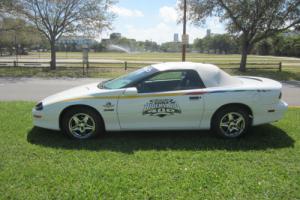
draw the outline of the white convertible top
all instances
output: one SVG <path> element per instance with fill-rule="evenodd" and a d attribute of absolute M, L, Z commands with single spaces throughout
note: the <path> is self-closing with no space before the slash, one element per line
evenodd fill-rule
<path fill-rule="evenodd" d="M 227 86 L 232 85 L 241 84 L 241 81 L 237 78 L 228 74 L 216 66 L 212 64 L 195 63 L 191 62 L 170 62 L 166 63 L 162 63 L 153 65 L 151 66 L 153 67 L 160 71 L 175 70 L 189 69 L 197 71 L 199 74 L 206 87 L 212 87 Z"/>

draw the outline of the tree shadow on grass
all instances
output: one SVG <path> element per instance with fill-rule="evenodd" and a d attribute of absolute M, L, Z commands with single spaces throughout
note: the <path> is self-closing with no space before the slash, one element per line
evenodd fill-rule
<path fill-rule="evenodd" d="M 264 125 L 262 126 L 254 127 L 248 134 L 241 138 L 230 140 L 217 137 L 209 131 L 170 131 L 148 132 L 143 131 L 137 132 L 113 132 L 107 133 L 104 137 L 81 141 L 73 140 L 66 137 L 61 132 L 48 130 L 34 127 L 28 134 L 27 139 L 30 143 L 46 147 L 55 148 L 66 149 L 98 151 L 106 150 L 127 153 L 133 153 L 134 151 L 145 150 L 187 150 L 196 151 L 217 150 L 240 151 L 261 150 L 293 147 L 295 141 L 282 130 L 276 126 L 270 125 Z"/>

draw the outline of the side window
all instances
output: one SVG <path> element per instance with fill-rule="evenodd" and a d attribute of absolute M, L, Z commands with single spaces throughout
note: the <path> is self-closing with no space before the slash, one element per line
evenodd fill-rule
<path fill-rule="evenodd" d="M 191 89 L 196 89 L 205 88 L 205 87 L 200 77 L 199 76 L 198 72 L 197 72 L 193 70 L 188 70 L 184 72 L 183 73 L 182 78 L 180 86 L 182 90 Z"/>
<path fill-rule="evenodd" d="M 141 82 L 141 83 L 137 84 L 137 88 L 139 93 L 161 92 L 170 91 L 182 90 L 195 89 L 204 88 L 204 85 L 197 72 L 193 70 L 178 70 L 174 71 L 170 71 L 162 72 L 153 76 L 152 77 Z"/>
<path fill-rule="evenodd" d="M 149 79 L 148 81 L 164 81 L 177 80 L 181 80 L 181 78 L 182 72 L 180 71 L 171 71 L 167 72 L 164 72 L 160 73 L 157 75 Z"/>

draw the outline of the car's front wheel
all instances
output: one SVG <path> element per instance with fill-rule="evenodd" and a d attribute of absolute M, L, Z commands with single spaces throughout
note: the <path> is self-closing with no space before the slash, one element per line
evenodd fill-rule
<path fill-rule="evenodd" d="M 74 108 L 69 110 L 63 115 L 62 124 L 62 128 L 64 132 L 65 133 L 69 136 L 76 139 L 86 139 L 94 137 L 104 132 L 102 121 L 98 113 L 93 110 L 88 108 L 78 107 L 79 108 Z"/>
<path fill-rule="evenodd" d="M 249 113 L 244 109 L 237 107 L 227 107 L 217 112 L 213 119 L 212 126 L 214 132 L 223 137 L 228 138 L 236 138 L 241 136 L 247 132 L 249 128 L 250 124 L 250 122 Z"/>

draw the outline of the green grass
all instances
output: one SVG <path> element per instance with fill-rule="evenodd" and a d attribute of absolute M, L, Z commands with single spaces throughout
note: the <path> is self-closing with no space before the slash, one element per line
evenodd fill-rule
<path fill-rule="evenodd" d="M 79 77 L 102 78 L 112 78 L 120 76 L 132 71 L 136 69 L 131 68 L 126 71 L 120 68 L 104 68 L 90 69 L 87 74 L 83 74 L 82 68 L 71 68 L 65 69 L 59 68 L 56 70 L 30 68 L 0 68 L 0 77 L 42 77 L 46 78 L 51 77 L 76 77 L 81 78 Z M 300 80 L 300 67 L 299 70 L 285 70 L 279 73 L 277 70 L 251 69 L 244 73 L 241 72 L 236 69 L 225 69 L 229 74 L 234 75 L 258 76 L 270 78 L 281 81 L 284 80 Z"/>
<path fill-rule="evenodd" d="M 300 79 L 300 67 L 298 72 L 298 70 L 287 70 L 280 72 L 279 72 L 275 70 L 254 69 L 249 69 L 247 72 L 243 73 L 236 69 L 225 69 L 229 74 L 233 75 L 250 76 L 254 76 L 270 78 L 276 80 L 280 81 L 297 80 L 299 81 Z"/>
<path fill-rule="evenodd" d="M 139 61 L 181 61 L 181 53 L 134 53 L 126 54 L 128 53 L 115 53 L 103 52 L 97 53 L 89 52 L 89 59 L 112 59 L 116 60 Z M 239 62 L 241 57 L 237 54 L 230 54 L 226 55 L 222 54 L 209 54 L 191 53 L 187 53 L 187 60 L 194 61 L 202 62 L 209 61 L 221 61 L 219 62 L 225 61 L 230 62 L 235 61 Z M 299 64 L 299 59 L 297 59 L 286 57 L 262 56 L 254 55 L 249 55 L 248 60 L 249 62 L 264 61 L 268 62 L 271 61 L 276 62 L 283 61 L 281 62 L 291 63 L 295 62 Z M 82 59 L 82 52 L 69 52 L 66 56 L 66 52 L 57 52 L 57 59 L 75 58 Z M 50 53 L 31 53 L 26 57 L 37 58 L 50 58 Z"/>
<path fill-rule="evenodd" d="M 246 73 L 242 74 L 237 70 L 227 69 L 229 67 L 234 67 L 238 68 L 238 64 L 240 61 L 240 55 L 232 54 L 234 55 L 220 55 L 210 54 L 188 53 L 187 56 L 187 61 L 210 63 L 216 64 L 220 67 L 224 68 L 230 73 L 234 75 L 247 75 L 262 76 L 272 78 L 278 80 L 300 80 L 300 58 L 295 58 L 283 57 L 265 56 L 249 55 L 248 60 L 248 66 L 249 70 Z M 62 67 L 70 67 L 68 68 L 61 68 L 59 64 L 57 71 L 51 71 L 47 69 L 27 68 L 14 68 L 0 67 L 0 77 L 77 77 L 98 77 L 105 78 L 116 77 L 126 73 L 124 69 L 124 64 L 113 64 L 109 63 L 100 65 L 96 64 L 91 64 L 91 67 L 96 67 L 99 69 L 91 69 L 87 75 L 82 73 L 82 66 L 79 62 L 78 64 L 70 64 Z M 134 53 L 130 54 L 120 53 L 90 53 L 89 58 L 92 59 L 103 59 L 133 62 L 157 62 L 180 61 L 181 57 L 180 53 Z M 82 59 L 82 53 L 77 52 L 68 53 L 67 57 L 66 52 L 57 52 L 57 59 Z M 40 59 L 50 59 L 50 53 L 32 53 L 27 56 L 21 56 L 21 59 L 32 59 L 38 61 Z M 129 63 L 128 65 L 131 69 L 145 66 L 146 64 L 143 65 L 134 63 Z M 283 72 L 278 72 L 278 63 L 282 61 Z M 274 69 L 252 69 L 255 68 L 261 68 L 263 67 L 274 67 Z M 259 65 L 256 63 L 266 63 L 266 65 Z M 14 56 L 9 59 L 15 60 Z M 0 58 L 0 60 L 8 58 Z"/>
<path fill-rule="evenodd" d="M 271 125 L 265 125 L 253 128 L 249 134 L 239 140 L 226 140 L 215 137 L 208 131 L 194 132 L 187 131 L 177 132 L 140 132 L 110 133 L 104 138 L 85 141 L 77 141 L 68 139 L 59 132 L 40 129 L 32 127 L 31 109 L 34 104 L 29 102 L 0 102 L 0 138 L 0 199 L 300 199 L 300 193 L 300 124 L 300 109 L 290 109 L 283 120 Z"/>

